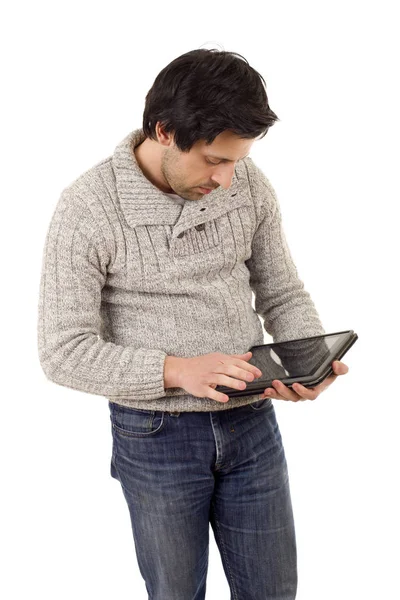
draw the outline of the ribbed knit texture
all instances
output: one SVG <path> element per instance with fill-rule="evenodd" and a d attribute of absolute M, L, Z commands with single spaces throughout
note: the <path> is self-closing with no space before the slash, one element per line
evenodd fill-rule
<path fill-rule="evenodd" d="M 181 388 L 164 389 L 164 363 L 166 356 L 191 357 L 218 351 L 228 354 L 241 354 L 264 341 L 261 317 L 266 331 L 275 342 L 325 333 L 312 300 L 299 277 L 284 235 L 277 196 L 267 178 L 249 157 L 237 163 L 231 187 L 227 190 L 220 187 L 198 200 L 187 200 L 181 205 L 156 188 L 144 175 L 136 161 L 133 148 L 145 139 L 142 129 L 136 129 L 120 142 L 112 155 L 84 173 L 62 191 L 50 222 L 44 246 L 38 310 L 38 348 L 40 364 L 47 378 L 57 384 L 92 394 L 104 396 L 110 401 L 131 407 L 154 410 L 183 411 L 226 410 L 257 401 L 259 396 L 241 396 L 224 403 L 191 395 Z M 255 295 L 255 312 L 252 306 L 252 290 Z"/>

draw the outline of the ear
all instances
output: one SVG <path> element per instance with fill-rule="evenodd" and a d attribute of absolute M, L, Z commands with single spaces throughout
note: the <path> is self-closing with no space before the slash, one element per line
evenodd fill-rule
<path fill-rule="evenodd" d="M 167 133 L 165 130 L 164 126 L 158 121 L 155 128 L 156 133 L 158 141 L 162 146 L 169 147 L 174 145 L 174 134 L 173 132 Z"/>

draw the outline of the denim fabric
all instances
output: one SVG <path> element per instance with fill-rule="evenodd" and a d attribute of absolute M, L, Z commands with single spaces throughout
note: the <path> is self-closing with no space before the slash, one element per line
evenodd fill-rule
<path fill-rule="evenodd" d="M 129 510 L 138 564 L 150 600 L 204 600 L 209 556 L 209 524 L 211 524 L 233 600 L 294 600 L 297 588 L 297 557 L 295 531 L 287 465 L 280 431 L 271 399 L 263 399 L 250 404 L 222 411 L 200 412 L 175 412 L 135 409 L 109 402 L 112 438 L 111 476 L 120 482 Z"/>

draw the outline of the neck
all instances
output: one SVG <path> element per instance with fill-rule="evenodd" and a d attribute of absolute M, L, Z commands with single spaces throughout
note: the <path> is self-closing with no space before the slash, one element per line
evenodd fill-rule
<path fill-rule="evenodd" d="M 158 144 L 147 137 L 143 142 L 134 148 L 134 152 L 136 160 L 145 177 L 156 187 L 163 192 L 170 193 L 175 193 L 168 185 L 161 172 L 161 165 L 162 155 Z"/>

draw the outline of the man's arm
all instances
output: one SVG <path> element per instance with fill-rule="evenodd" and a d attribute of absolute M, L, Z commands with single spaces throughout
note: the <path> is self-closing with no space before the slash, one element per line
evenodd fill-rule
<path fill-rule="evenodd" d="M 57 384 L 90 393 L 113 397 L 130 397 L 136 400 L 152 400 L 165 396 L 164 381 L 164 362 L 167 354 L 161 350 L 120 345 L 101 339 L 101 291 L 106 281 L 107 267 L 111 259 L 104 237 L 94 220 L 90 210 L 82 199 L 65 189 L 58 202 L 49 226 L 43 253 L 38 312 L 38 348 L 40 364 L 48 379 Z"/>
<path fill-rule="evenodd" d="M 275 191 L 266 177 L 250 158 L 246 158 L 246 163 L 252 195 L 259 214 L 258 226 L 252 242 L 252 256 L 246 262 L 250 275 L 250 286 L 255 295 L 255 310 L 263 319 L 266 332 L 272 336 L 274 342 L 307 337 L 326 333 L 310 295 L 304 288 L 304 284 L 300 279 L 289 249 L 282 226 L 282 219 L 278 200 Z"/>

